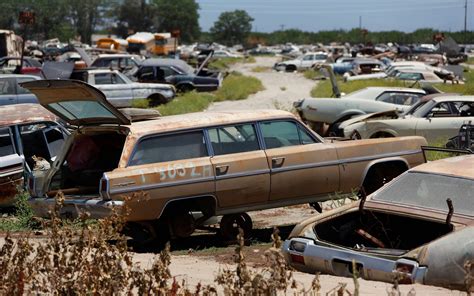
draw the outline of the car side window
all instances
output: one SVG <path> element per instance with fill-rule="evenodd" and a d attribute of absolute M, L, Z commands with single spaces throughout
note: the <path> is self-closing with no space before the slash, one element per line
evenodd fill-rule
<path fill-rule="evenodd" d="M 0 79 L 0 95 L 14 95 L 15 93 L 15 85 L 16 83 L 14 79 L 10 78 L 3 78 L 5 79 Z"/>
<path fill-rule="evenodd" d="M 174 75 L 177 73 L 174 70 L 169 67 L 162 67 L 162 69 L 164 72 L 164 77 L 168 77 L 169 76 Z"/>
<path fill-rule="evenodd" d="M 181 133 L 169 135 L 160 135 L 144 139 L 138 143 L 136 149 L 131 158 L 129 164 L 130 166 L 179 160 L 196 158 L 208 156 L 204 136 L 202 131 L 194 131 L 192 132 Z"/>
<path fill-rule="evenodd" d="M 306 144 L 315 143 L 314 139 L 306 133 L 307 132 L 300 127 L 293 121 L 275 121 L 271 122 L 264 122 L 260 124 L 266 148 L 269 149 Z"/>
<path fill-rule="evenodd" d="M 410 106 L 419 101 L 420 95 L 416 94 L 403 93 L 397 92 L 384 92 L 384 93 L 380 95 L 375 99 L 378 101 L 394 104 L 401 105 Z"/>
<path fill-rule="evenodd" d="M 303 60 L 308 61 L 309 60 L 313 60 L 314 58 L 314 56 L 312 55 L 308 55 L 304 57 Z"/>
<path fill-rule="evenodd" d="M 441 102 L 443 103 L 439 103 L 432 108 L 428 115 L 428 117 L 454 117 L 459 116 L 459 111 L 456 106 L 447 102 Z"/>
<path fill-rule="evenodd" d="M 112 84 L 112 73 L 99 73 L 94 75 L 95 79 L 95 84 L 97 85 Z"/>
<path fill-rule="evenodd" d="M 245 124 L 243 125 L 238 125 L 221 127 L 213 128 L 208 130 L 209 135 L 214 152 L 215 155 L 222 155 L 234 153 L 238 153 L 258 150 L 260 149 L 254 126 L 251 124 Z"/>
<path fill-rule="evenodd" d="M 115 84 L 126 84 L 126 82 L 118 75 L 114 73 L 112 77 L 112 83 Z"/>
<path fill-rule="evenodd" d="M 11 155 L 16 153 L 15 152 L 12 140 L 11 133 L 9 128 L 0 128 L 0 157 Z"/>

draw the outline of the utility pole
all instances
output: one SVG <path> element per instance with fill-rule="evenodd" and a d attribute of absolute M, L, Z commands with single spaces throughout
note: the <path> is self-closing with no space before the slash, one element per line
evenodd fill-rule
<path fill-rule="evenodd" d="M 284 31 L 285 27 L 285 25 L 283 24 L 280 25 L 281 31 Z"/>
<path fill-rule="evenodd" d="M 465 4 L 464 7 L 465 11 L 464 22 L 464 44 L 467 44 L 467 8 L 468 0 L 465 0 Z"/>
<path fill-rule="evenodd" d="M 359 16 L 359 30 L 363 29 L 362 28 L 362 16 Z"/>

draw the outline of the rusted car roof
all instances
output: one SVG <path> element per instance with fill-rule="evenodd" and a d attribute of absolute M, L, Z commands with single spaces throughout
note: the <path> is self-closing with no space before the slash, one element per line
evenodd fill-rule
<path fill-rule="evenodd" d="M 0 126 L 5 126 L 7 125 L 18 124 L 41 121 L 56 121 L 57 117 L 38 104 L 16 104 L 14 105 L 8 105 L 0 107 Z"/>
<path fill-rule="evenodd" d="M 466 155 L 462 156 L 454 157 L 447 158 L 433 162 L 422 164 L 413 169 L 413 171 L 424 172 L 430 173 L 447 175 L 465 178 L 470 179 L 474 179 L 474 155 Z"/>
<path fill-rule="evenodd" d="M 134 123 L 129 126 L 131 133 L 140 136 L 160 132 L 172 131 L 212 125 L 230 124 L 235 122 L 252 121 L 283 118 L 296 118 L 292 114 L 286 111 L 274 110 L 266 110 L 250 111 L 247 110 L 243 111 L 213 112 L 205 112 L 191 113 L 182 115 L 166 116 L 158 119 Z"/>

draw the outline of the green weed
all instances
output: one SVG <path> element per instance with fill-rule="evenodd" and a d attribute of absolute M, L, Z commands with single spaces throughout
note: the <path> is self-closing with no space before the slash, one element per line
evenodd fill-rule
<path fill-rule="evenodd" d="M 171 101 L 169 103 L 156 107 L 160 112 L 163 116 L 172 115 L 182 114 L 201 111 L 207 108 L 214 100 L 214 95 L 207 93 L 200 93 L 193 91 L 179 95 Z"/>
<path fill-rule="evenodd" d="M 234 100 L 242 100 L 248 98 L 248 96 L 264 89 L 263 85 L 259 79 L 252 77 L 241 75 L 236 75 L 235 73 L 231 73 L 231 74 L 227 76 L 222 85 L 220 89 L 215 92 L 215 101 Z"/>

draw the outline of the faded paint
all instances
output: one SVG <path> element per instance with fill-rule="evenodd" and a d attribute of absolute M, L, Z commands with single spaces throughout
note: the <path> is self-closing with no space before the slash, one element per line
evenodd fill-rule
<path fill-rule="evenodd" d="M 13 105 L 8 105 L 0 107 L 0 126 L 6 126 L 22 124 L 35 122 L 48 121 L 56 121 L 57 117 L 53 114 L 38 104 L 17 104 Z"/>

